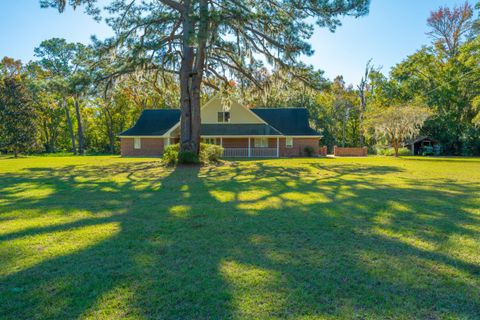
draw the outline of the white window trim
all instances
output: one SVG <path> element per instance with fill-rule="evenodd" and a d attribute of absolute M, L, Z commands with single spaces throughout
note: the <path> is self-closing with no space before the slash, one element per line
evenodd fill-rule
<path fill-rule="evenodd" d="M 213 137 L 215 138 L 202 138 L 202 142 L 208 144 L 212 144 L 217 145 L 217 138 Z"/>
<path fill-rule="evenodd" d="M 287 148 L 293 148 L 293 137 L 286 137 L 285 142 L 286 149 Z"/>
<path fill-rule="evenodd" d="M 254 138 L 254 147 L 257 148 L 268 148 L 268 138 L 260 137 L 256 138 Z"/>
<path fill-rule="evenodd" d="M 134 140 L 134 149 L 141 149 L 141 138 L 137 137 L 135 137 Z"/>
<path fill-rule="evenodd" d="M 231 116 L 230 111 L 220 111 L 219 113 L 218 111 L 217 118 L 217 123 L 230 123 L 231 119 Z M 222 113 L 220 114 L 222 114 L 222 121 L 218 121 L 218 114 Z M 226 116 L 227 112 L 229 114 L 228 119 L 228 121 L 226 121 Z"/>

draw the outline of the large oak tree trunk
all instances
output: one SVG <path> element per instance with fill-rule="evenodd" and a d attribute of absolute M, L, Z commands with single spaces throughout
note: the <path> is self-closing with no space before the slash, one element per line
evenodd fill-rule
<path fill-rule="evenodd" d="M 76 145 L 75 138 L 73 130 L 73 128 L 69 111 L 68 104 L 66 101 L 63 101 L 63 102 L 65 109 L 67 124 L 71 140 L 72 144 L 72 151 L 75 155 L 76 153 Z"/>
<path fill-rule="evenodd" d="M 190 15 L 192 10 L 192 5 L 190 0 L 185 0 L 183 6 L 182 20 L 183 26 L 183 53 L 180 72 L 180 103 L 181 107 L 180 146 L 180 152 L 191 152 L 198 156 L 200 149 L 200 135 L 201 117 L 200 113 L 201 105 L 201 88 L 206 57 L 205 51 L 208 34 L 208 0 L 200 0 L 199 5 L 200 18 L 197 31 L 195 25 Z M 196 42 L 196 48 L 192 47 L 194 42 Z"/>
<path fill-rule="evenodd" d="M 201 86 L 203 78 L 203 73 L 206 55 L 205 52 L 208 33 L 208 4 L 207 0 L 200 0 L 200 20 L 197 40 L 198 44 L 196 53 L 194 70 L 192 74 L 191 99 L 192 130 L 192 139 L 196 148 L 195 151 L 197 155 L 199 152 L 201 117 L 200 113 L 201 107 Z"/>
<path fill-rule="evenodd" d="M 191 12 L 191 4 L 189 0 L 185 0 L 183 7 L 182 21 L 183 27 L 183 54 L 181 62 L 180 75 L 180 102 L 181 108 L 180 141 L 180 152 L 191 152 L 195 154 L 199 154 L 199 136 L 197 137 L 194 132 L 195 123 L 192 117 L 196 116 L 192 109 L 192 93 L 191 82 L 193 74 L 194 50 L 193 46 L 194 24 L 190 16 Z"/>
<path fill-rule="evenodd" d="M 192 77 L 192 86 L 191 91 L 192 89 L 191 108 L 191 134 L 192 146 L 193 152 L 198 155 L 199 154 L 200 140 L 200 129 L 201 123 L 200 112 L 201 104 L 200 89 L 201 91 L 200 84 L 202 76 L 201 75 L 197 75 Z"/>
<path fill-rule="evenodd" d="M 192 108 L 190 90 L 190 77 L 192 72 L 193 54 L 193 48 L 189 47 L 184 50 L 184 53 L 180 73 L 180 100 L 181 110 L 180 143 L 180 152 L 196 152 L 196 148 L 194 144 L 192 132 Z"/>

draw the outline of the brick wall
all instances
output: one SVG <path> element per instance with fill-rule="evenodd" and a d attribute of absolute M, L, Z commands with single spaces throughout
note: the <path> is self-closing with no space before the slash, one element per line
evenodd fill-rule
<path fill-rule="evenodd" d="M 223 147 L 228 148 L 248 148 L 248 138 L 224 138 L 223 137 L 222 142 Z M 254 142 L 252 138 L 251 140 L 251 147 L 255 146 L 254 145 Z"/>
<path fill-rule="evenodd" d="M 141 138 L 141 149 L 134 149 L 134 138 L 121 138 L 121 156 L 160 156 L 163 154 L 164 144 L 164 138 Z"/>
<path fill-rule="evenodd" d="M 360 148 L 342 148 L 334 146 L 334 155 L 337 156 L 367 156 L 367 149 L 366 147 Z"/>
<path fill-rule="evenodd" d="M 293 145 L 290 149 L 286 147 L 286 138 L 279 138 L 280 156 L 283 157 L 292 157 L 305 156 L 304 150 L 306 146 L 311 146 L 314 150 L 314 154 L 317 155 L 319 154 L 319 137 L 313 137 L 311 138 L 293 138 Z"/>

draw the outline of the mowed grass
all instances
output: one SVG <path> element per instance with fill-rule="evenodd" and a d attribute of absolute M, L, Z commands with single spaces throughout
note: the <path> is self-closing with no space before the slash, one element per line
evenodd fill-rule
<path fill-rule="evenodd" d="M 478 319 L 480 315 L 480 159 L 389 158 L 323 159 L 288 159 L 232 162 L 222 166 L 201 168 L 163 168 L 157 159 L 106 157 L 30 157 L 21 159 L 0 159 L 0 319 L 293 319 Z"/>

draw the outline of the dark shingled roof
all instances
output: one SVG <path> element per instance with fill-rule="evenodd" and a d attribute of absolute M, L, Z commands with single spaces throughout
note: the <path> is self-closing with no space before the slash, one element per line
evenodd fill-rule
<path fill-rule="evenodd" d="M 278 135 L 282 135 L 279 131 L 266 124 L 202 124 L 200 129 L 201 135 L 209 136 L 222 135 L 243 135 L 247 136 Z"/>
<path fill-rule="evenodd" d="M 180 109 L 154 109 L 152 110 L 144 110 L 139 118 L 133 127 L 121 133 L 120 136 L 159 136 L 164 134 L 176 124 L 180 119 Z"/>
<path fill-rule="evenodd" d="M 317 136 L 320 134 L 309 127 L 308 116 L 308 111 L 304 108 L 253 108 L 251 110 L 266 122 L 273 127 L 285 135 L 312 136 Z"/>
<path fill-rule="evenodd" d="M 257 108 L 251 110 L 269 124 L 201 124 L 201 134 L 208 136 L 223 135 L 256 136 L 267 135 L 316 136 L 320 134 L 309 127 L 307 110 L 303 108 Z M 164 134 L 176 124 L 180 119 L 180 109 L 153 109 L 143 111 L 140 117 L 133 127 L 121 133 L 120 136 L 160 136 Z"/>

